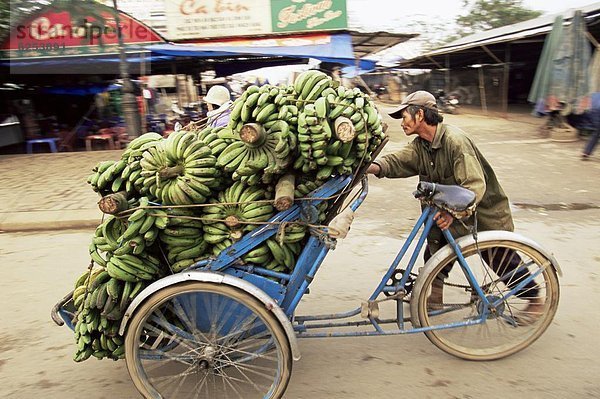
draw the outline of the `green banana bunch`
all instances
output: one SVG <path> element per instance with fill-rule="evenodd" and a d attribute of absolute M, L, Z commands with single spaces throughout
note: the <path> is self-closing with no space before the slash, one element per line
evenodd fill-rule
<path fill-rule="evenodd" d="M 152 257 L 147 254 L 143 255 L 123 254 L 125 255 L 113 255 L 107 263 L 106 270 L 109 276 L 115 279 L 128 282 L 151 281 L 157 280 L 161 276 L 164 274 L 160 264 L 156 258 Z"/>
<path fill-rule="evenodd" d="M 273 270 L 278 266 L 285 266 L 285 271 L 289 272 L 293 271 L 296 264 L 297 256 L 292 249 L 291 245 L 286 243 L 280 244 L 275 239 L 271 238 L 265 241 L 272 255 L 275 262 L 267 263 L 267 269 Z M 280 269 L 279 271 L 284 271 Z"/>
<path fill-rule="evenodd" d="M 219 194 L 218 198 L 211 201 L 213 205 L 203 208 L 204 234 L 204 240 L 210 244 L 218 244 L 227 240 L 236 241 L 240 239 L 244 233 L 252 230 L 259 226 L 261 222 L 269 220 L 274 215 L 274 209 L 271 203 L 265 203 L 266 191 L 258 186 L 248 186 L 240 181 L 235 183 L 229 188 Z"/>
<path fill-rule="evenodd" d="M 132 160 L 132 158 L 141 158 L 143 152 L 149 148 L 156 145 L 161 142 L 163 138 L 160 134 L 152 132 L 148 132 L 137 137 L 130 142 L 120 158 L 130 163 Z"/>
<path fill-rule="evenodd" d="M 117 161 L 103 161 L 97 164 L 92 170 L 93 173 L 88 177 L 87 182 L 91 185 L 93 190 L 103 196 L 111 193 L 115 193 L 124 189 L 126 183 L 120 175 L 127 165 L 126 161 L 122 159 Z"/>
<path fill-rule="evenodd" d="M 317 99 L 326 88 L 332 87 L 333 83 L 332 79 L 323 72 L 316 70 L 309 70 L 300 74 L 296 79 L 293 86 L 299 100 L 313 101 Z"/>
<path fill-rule="evenodd" d="M 124 338 L 118 335 L 121 320 L 127 307 L 135 297 L 148 285 L 144 282 L 130 283 L 111 277 L 105 269 L 98 272 L 94 270 L 91 275 L 95 277 L 87 287 L 86 295 L 79 295 L 76 300 L 83 296 L 85 300 L 77 307 L 77 312 L 74 319 L 75 327 L 75 339 L 77 346 L 77 350 L 73 358 L 75 362 L 81 362 L 93 356 L 99 359 L 108 358 L 115 360 L 124 359 Z M 82 285 L 77 288 L 86 288 Z"/>
<path fill-rule="evenodd" d="M 144 186 L 141 192 L 157 199 L 164 205 L 180 205 L 204 203 L 212 194 L 211 187 L 219 186 L 219 171 L 215 168 L 216 160 L 210 147 L 200 140 L 196 134 L 182 130 L 171 134 L 167 140 L 143 153 L 143 158 L 140 162 L 142 169 L 141 175 L 144 179 Z"/>

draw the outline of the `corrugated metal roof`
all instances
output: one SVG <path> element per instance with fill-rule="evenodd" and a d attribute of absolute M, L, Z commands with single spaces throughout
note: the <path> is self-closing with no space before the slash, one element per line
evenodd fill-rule
<path fill-rule="evenodd" d="M 552 25 L 557 15 L 563 15 L 565 23 L 569 25 L 576 9 L 569 9 L 562 13 L 558 14 L 545 15 L 540 17 L 519 23 L 478 33 L 461 38 L 444 46 L 434 50 L 406 60 L 400 63 L 400 66 L 405 63 L 409 63 L 412 67 L 421 60 L 429 60 L 433 57 L 467 50 L 472 48 L 507 42 L 513 42 L 546 34 L 552 29 Z M 579 8 L 587 20 L 594 20 L 600 18 L 600 1 L 595 3 Z"/>

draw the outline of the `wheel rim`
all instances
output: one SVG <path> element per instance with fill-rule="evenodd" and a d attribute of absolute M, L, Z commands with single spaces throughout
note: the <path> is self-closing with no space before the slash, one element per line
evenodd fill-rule
<path fill-rule="evenodd" d="M 441 262 L 427 278 L 419 296 L 419 320 L 422 326 L 429 326 L 469 321 L 480 324 L 429 331 L 425 333 L 431 341 L 443 350 L 456 356 L 473 360 L 487 360 L 496 359 L 510 355 L 528 346 L 543 333 L 551 322 L 558 304 L 558 281 L 550 261 L 534 249 L 518 243 L 500 241 L 502 242 L 483 242 L 463 249 L 463 254 L 488 300 L 497 305 L 489 309 L 471 287 L 454 254 Z M 454 264 L 443 286 L 443 302 L 441 305 L 432 294 L 432 285 L 438 273 L 450 264 Z M 528 275 L 536 275 L 531 284 L 527 284 L 520 289 L 519 294 L 505 297 L 510 290 L 525 282 Z M 495 259 L 496 264 L 501 264 L 497 274 L 482 259 Z M 542 303 L 535 313 L 528 311 L 531 299 Z M 519 265 L 515 272 L 509 271 L 505 265 L 515 259 Z"/>
<path fill-rule="evenodd" d="M 228 287 L 204 287 L 195 289 L 175 290 L 154 301 L 150 299 L 140 311 L 143 315 L 132 321 L 127 334 L 127 361 L 131 376 L 138 389 L 145 397 L 180 398 L 266 398 L 277 397 L 289 380 L 289 349 L 286 341 L 282 340 L 280 328 L 254 298 Z"/>

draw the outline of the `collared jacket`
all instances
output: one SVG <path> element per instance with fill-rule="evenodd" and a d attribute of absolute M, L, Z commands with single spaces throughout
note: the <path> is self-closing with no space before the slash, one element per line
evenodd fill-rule
<path fill-rule="evenodd" d="M 207 113 L 208 120 L 208 124 L 212 127 L 219 127 L 226 126 L 229 122 L 231 110 L 231 106 L 232 102 L 228 101 L 223 104 L 218 108 L 214 110 Z"/>
<path fill-rule="evenodd" d="M 433 142 L 429 142 L 419 137 L 408 144 L 401 150 L 395 153 L 387 155 L 375 162 L 382 168 L 378 177 L 398 178 L 409 177 L 418 175 L 420 181 L 424 181 L 450 185 L 458 185 L 474 192 L 476 196 L 477 231 L 494 230 L 514 231 L 514 227 L 508 199 L 497 179 L 492 168 L 468 135 L 459 128 L 445 124 L 438 124 Z M 450 229 L 455 238 L 467 234 L 469 230 L 456 220 Z M 441 236 L 441 231 L 435 227 L 429 237 L 429 244 L 433 253 L 437 250 L 436 246 Z M 474 222 L 473 216 L 463 221 L 467 226 L 472 226 Z"/>

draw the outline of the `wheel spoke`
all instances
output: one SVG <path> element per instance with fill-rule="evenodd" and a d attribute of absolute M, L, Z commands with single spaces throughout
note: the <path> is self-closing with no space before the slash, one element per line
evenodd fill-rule
<path fill-rule="evenodd" d="M 253 297 L 234 288 L 218 284 L 195 282 L 186 282 L 176 286 L 168 287 L 150 296 L 133 315 L 126 336 L 126 354 L 127 368 L 141 394 L 147 397 L 156 396 L 156 391 L 163 397 L 172 397 L 258 399 L 281 397 L 289 379 L 291 360 L 289 344 L 281 326 L 272 313 Z"/>
<path fill-rule="evenodd" d="M 558 280 L 549 260 L 537 250 L 519 242 L 496 240 L 480 240 L 477 245 L 473 244 L 461 248 L 465 261 L 492 307 L 486 310 L 485 301 L 472 290 L 465 288 L 472 285 L 462 268 L 450 267 L 457 262 L 456 256 L 445 258 L 442 264 L 433 265 L 420 276 L 427 286 L 421 286 L 411 302 L 411 311 L 417 314 L 418 320 L 417 325 L 424 326 L 445 325 L 480 320 L 477 324 L 447 329 L 435 329 L 425 332 L 429 339 L 440 348 L 453 355 L 470 359 L 491 360 L 507 356 L 526 347 L 538 338 L 548 326 L 555 313 L 558 300 Z M 437 310 L 429 300 L 432 283 L 442 270 L 451 269 L 443 287 L 443 307 Z M 544 305 L 535 309 L 529 307 L 532 303 Z M 473 306 L 465 306 L 469 302 Z M 524 320 L 529 316 L 529 321 Z"/>

